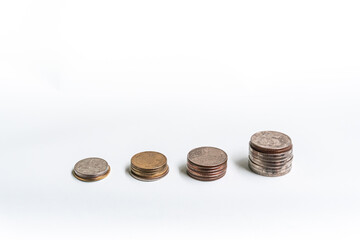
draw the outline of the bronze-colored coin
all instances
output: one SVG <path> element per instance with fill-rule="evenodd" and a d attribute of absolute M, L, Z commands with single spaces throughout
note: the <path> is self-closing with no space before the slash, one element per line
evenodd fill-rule
<path fill-rule="evenodd" d="M 188 154 L 188 161 L 195 165 L 202 167 L 215 167 L 223 164 L 227 162 L 227 154 L 222 150 L 217 148 L 211 147 L 200 147 L 190 151 Z"/>
<path fill-rule="evenodd" d="M 145 151 L 147 152 L 142 152 L 137 154 L 132 157 L 131 162 L 132 165 L 140 169 L 149 170 L 153 170 L 158 169 L 162 167 L 167 164 L 167 158 L 162 154 L 157 152 L 149 151 Z"/>
<path fill-rule="evenodd" d="M 193 164 L 189 163 L 187 164 L 187 168 L 189 168 L 195 171 L 202 172 L 216 172 L 224 170 L 226 170 L 227 166 L 226 164 L 221 165 L 215 168 L 208 169 L 196 166 L 197 165 L 191 165 Z"/>
<path fill-rule="evenodd" d="M 168 165 L 162 173 L 150 176 L 145 176 L 142 174 L 140 173 L 139 175 L 138 173 L 131 170 L 130 173 L 131 176 L 138 180 L 143 181 L 154 181 L 159 179 L 167 175 L 169 171 L 169 168 Z"/>
<path fill-rule="evenodd" d="M 137 175 L 145 177 L 151 177 L 158 178 L 156 177 L 161 176 L 164 172 L 168 171 L 168 167 L 166 164 L 166 167 L 160 171 L 151 173 L 143 172 L 135 169 L 131 169 L 132 172 Z"/>
<path fill-rule="evenodd" d="M 223 174 L 226 170 L 224 170 L 216 172 L 201 172 L 195 171 L 190 168 L 187 168 L 187 171 L 194 175 L 201 177 L 215 177 Z"/>
<path fill-rule="evenodd" d="M 135 178 L 139 180 L 146 181 L 152 181 L 157 180 L 165 176 L 169 172 L 169 168 L 167 164 L 167 158 L 163 154 L 156 152 L 151 151 L 142 152 L 137 154 L 132 157 L 131 161 L 131 165 L 130 174 Z"/>
<path fill-rule="evenodd" d="M 82 181 L 97 181 L 102 179 L 106 177 L 110 172 L 110 167 L 107 162 L 103 159 L 99 158 L 87 158 L 82 160 L 81 160 L 75 164 L 73 171 L 73 175 L 78 179 Z"/>
<path fill-rule="evenodd" d="M 256 133 L 251 137 L 250 144 L 251 147 L 260 152 L 267 153 L 276 153 L 283 152 L 291 150 L 292 146 L 292 142 L 290 138 L 290 137 L 285 134 L 279 132 L 273 131 L 262 131 L 257 133 Z"/>
<path fill-rule="evenodd" d="M 204 181 L 212 181 L 217 180 L 223 177 L 224 175 L 225 177 L 226 172 L 225 172 L 222 174 L 218 176 L 214 177 L 201 177 L 194 175 L 188 171 L 187 170 L 187 174 L 191 177 L 197 180 Z"/>
<path fill-rule="evenodd" d="M 154 174 L 156 173 L 165 171 L 166 167 L 167 169 L 167 164 L 166 164 L 163 166 L 159 168 L 155 169 L 144 169 L 138 168 L 135 166 L 131 164 L 131 169 L 135 171 L 141 172 L 145 174 Z"/>
<path fill-rule="evenodd" d="M 90 182 L 97 181 L 101 180 L 105 178 L 109 175 L 110 171 L 110 166 L 109 169 L 107 173 L 101 176 L 96 177 L 92 178 L 84 178 L 80 177 L 77 175 L 76 174 L 74 171 L 72 172 L 74 176 L 75 177 L 79 180 L 86 182 Z"/>

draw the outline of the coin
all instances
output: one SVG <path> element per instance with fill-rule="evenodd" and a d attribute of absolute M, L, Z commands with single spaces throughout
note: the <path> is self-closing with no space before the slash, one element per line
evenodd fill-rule
<path fill-rule="evenodd" d="M 189 161 L 193 164 L 200 166 L 207 167 L 211 167 L 218 166 L 227 162 L 227 154 L 222 150 L 218 148 L 212 147 L 200 147 L 190 151 L 188 154 L 188 161 Z"/>
<path fill-rule="evenodd" d="M 265 153 L 273 153 L 289 151 L 292 147 L 292 143 L 290 137 L 285 134 L 279 132 L 273 131 L 263 131 L 255 133 L 252 137 L 251 136 L 250 144 L 252 148 L 258 151 Z"/>
<path fill-rule="evenodd" d="M 255 173 L 259 175 L 270 177 L 276 177 L 285 175 L 291 171 L 292 167 L 289 168 L 284 170 L 285 171 L 270 171 L 262 170 L 255 168 L 249 161 L 249 168 Z"/>
<path fill-rule="evenodd" d="M 227 166 L 227 160 L 228 158 L 226 153 L 222 150 L 218 148 L 212 147 L 200 147 L 195 149 L 194 149 L 189 152 L 187 158 L 187 172 L 189 176 L 195 179 L 203 181 L 211 181 L 216 180 L 224 176 L 226 172 Z"/>
<path fill-rule="evenodd" d="M 88 158 L 78 161 L 75 165 L 73 171 L 73 175 L 78 179 L 82 181 L 97 181 L 102 179 L 106 177 L 110 172 L 110 167 L 106 161 L 104 159 L 92 157 L 93 158 Z"/>
<path fill-rule="evenodd" d="M 130 175 L 139 180 L 146 181 L 153 181 L 161 178 L 165 176 L 169 172 L 169 168 L 167 164 L 167 160 L 166 156 L 160 153 L 151 151 L 142 152 L 135 155 L 131 158 Z"/>
<path fill-rule="evenodd" d="M 292 168 L 293 154 L 293 149 L 292 142 L 289 136 L 285 134 L 279 132 L 273 131 L 262 131 L 254 134 L 251 138 L 249 144 L 249 162 L 248 160 L 249 167 L 253 172 L 260 175 L 272 177 L 285 175 L 290 172 Z"/>
<path fill-rule="evenodd" d="M 194 175 L 190 172 L 188 172 L 188 175 L 193 178 L 197 180 L 204 181 L 212 181 L 217 180 L 223 177 L 224 175 L 225 177 L 226 172 L 224 172 L 221 174 L 215 177 L 202 177 L 195 175 Z"/>

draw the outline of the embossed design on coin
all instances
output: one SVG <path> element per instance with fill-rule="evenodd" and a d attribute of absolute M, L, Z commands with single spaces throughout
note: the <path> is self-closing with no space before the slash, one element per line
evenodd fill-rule
<path fill-rule="evenodd" d="M 166 156 L 160 153 L 151 151 L 142 152 L 137 154 L 132 157 L 131 161 L 131 165 L 130 174 L 135 178 L 139 180 L 146 181 L 153 181 L 161 178 L 165 176 L 169 172 L 169 168 L 167 164 L 167 160 Z"/>
<path fill-rule="evenodd" d="M 216 180 L 224 176 L 226 172 L 227 166 L 227 160 L 228 158 L 226 153 L 222 150 L 217 148 L 211 147 L 202 147 L 191 150 L 188 154 L 187 161 L 187 172 L 189 176 L 195 179 L 203 181 L 211 181 Z"/>
<path fill-rule="evenodd" d="M 188 160 L 192 163 L 199 166 L 205 166 L 209 167 L 214 166 L 218 166 L 225 163 L 227 160 L 227 155 L 223 150 L 213 147 L 199 147 L 189 152 L 188 156 Z"/>
<path fill-rule="evenodd" d="M 286 135 L 282 133 L 273 131 L 262 131 L 254 134 L 251 138 L 249 145 L 249 168 L 255 173 L 260 175 L 272 177 L 281 176 L 286 174 L 290 172 L 292 168 L 293 152 L 291 139 Z"/>
<path fill-rule="evenodd" d="M 260 131 L 262 132 L 255 133 L 251 138 L 250 143 L 253 148 L 260 151 L 267 152 L 274 152 L 290 150 L 292 147 L 291 138 L 286 135 L 282 133 L 274 131 Z"/>
<path fill-rule="evenodd" d="M 74 176 L 78 179 L 84 181 L 95 181 L 100 180 L 104 178 L 108 175 L 110 171 L 110 167 L 107 162 L 103 159 L 99 158 L 88 158 L 81 160 L 75 164 L 73 172 Z"/>

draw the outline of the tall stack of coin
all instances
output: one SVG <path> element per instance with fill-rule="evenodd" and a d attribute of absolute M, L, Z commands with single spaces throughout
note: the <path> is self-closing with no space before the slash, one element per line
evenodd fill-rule
<path fill-rule="evenodd" d="M 249 151 L 249 168 L 254 172 L 260 175 L 272 177 L 285 175 L 285 174 L 289 173 L 292 167 L 293 153 L 293 149 L 292 142 L 289 136 L 285 134 L 279 132 L 271 131 L 262 131 L 257 133 L 256 133 L 251 137 Z"/>
<path fill-rule="evenodd" d="M 189 176 L 195 179 L 203 181 L 210 181 L 219 179 L 225 175 L 227 167 L 227 154 L 222 150 L 217 148 L 211 147 L 201 147 L 192 150 L 188 153 L 187 162 L 187 172 Z"/>
<path fill-rule="evenodd" d="M 142 152 L 137 154 L 132 157 L 131 162 L 131 167 L 130 174 L 135 178 L 139 180 L 146 181 L 153 181 L 161 178 L 165 176 L 169 172 L 169 168 L 167 164 L 167 158 L 162 154 L 157 152 L 148 151 Z"/>
<path fill-rule="evenodd" d="M 107 162 L 103 159 L 99 158 L 87 158 L 82 160 L 81 160 L 75 164 L 73 171 L 73 175 L 78 179 L 82 181 L 87 181 L 87 182 L 100 180 L 104 178 L 108 175 L 110 171 L 110 167 Z"/>

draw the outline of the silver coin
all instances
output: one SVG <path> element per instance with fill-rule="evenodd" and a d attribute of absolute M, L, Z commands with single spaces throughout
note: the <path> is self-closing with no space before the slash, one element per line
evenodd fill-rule
<path fill-rule="evenodd" d="M 215 167 L 224 164 L 226 164 L 228 158 L 226 153 L 222 150 L 218 148 L 212 147 L 200 147 L 195 149 L 194 149 L 189 152 L 187 157 L 188 161 L 197 166 L 208 167 Z"/>
<path fill-rule="evenodd" d="M 273 166 L 265 165 L 260 162 L 256 162 L 251 159 L 249 159 L 249 162 L 255 167 L 261 170 L 268 171 L 281 171 L 291 166 L 292 165 L 292 161 L 289 161 L 285 164 L 276 166 L 272 165 Z"/>
<path fill-rule="evenodd" d="M 255 158 L 251 156 L 249 156 L 249 160 L 258 165 L 264 167 L 275 168 L 279 168 L 281 167 L 292 163 L 292 158 L 291 158 L 288 160 L 284 162 L 281 162 L 277 163 L 271 162 L 271 163 L 260 160 Z"/>
<path fill-rule="evenodd" d="M 290 167 L 286 169 L 283 171 L 270 171 L 260 170 L 256 168 L 255 168 L 253 164 L 252 165 L 250 160 L 249 163 L 249 168 L 255 173 L 263 176 L 272 177 L 282 176 L 285 175 L 291 171 L 292 167 Z"/>
<path fill-rule="evenodd" d="M 288 161 L 293 158 L 293 155 L 289 155 L 283 158 L 279 159 L 277 159 L 265 158 L 254 155 L 250 153 L 249 156 L 252 158 L 260 161 L 263 162 L 270 164 L 279 164 L 284 163 Z"/>
<path fill-rule="evenodd" d="M 82 178 L 96 178 L 104 175 L 108 172 L 110 167 L 109 166 L 107 162 L 103 159 L 99 158 L 87 158 L 82 160 L 81 160 L 75 164 L 74 169 L 74 173 L 78 176 Z"/>

